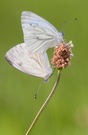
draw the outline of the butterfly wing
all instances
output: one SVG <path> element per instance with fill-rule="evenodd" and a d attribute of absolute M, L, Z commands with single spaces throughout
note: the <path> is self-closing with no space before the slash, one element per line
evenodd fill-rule
<path fill-rule="evenodd" d="M 7 52 L 5 56 L 7 60 L 11 65 L 25 73 L 27 73 L 27 74 L 43 78 L 43 79 L 47 80 L 52 73 L 52 68 L 51 70 L 50 65 L 48 59 L 47 54 L 46 52 L 42 54 L 37 54 L 31 53 L 28 49 L 28 47 L 24 44 L 26 43 L 21 43 L 23 44 L 20 44 L 12 48 Z"/>
<path fill-rule="evenodd" d="M 61 42 L 63 38 L 62 33 L 57 31 L 55 27 L 46 20 L 39 16 L 31 12 L 25 11 L 23 12 L 22 13 L 21 19 L 22 23 L 22 27 L 24 35 L 24 40 L 30 51 L 34 52 L 33 53 L 37 52 L 35 53 L 40 53 L 44 52 L 49 48 L 54 47 L 59 43 Z"/>

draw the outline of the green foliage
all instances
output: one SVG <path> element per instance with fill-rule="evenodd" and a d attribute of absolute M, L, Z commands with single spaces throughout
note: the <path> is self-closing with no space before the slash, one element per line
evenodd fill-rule
<path fill-rule="evenodd" d="M 88 32 L 87 28 L 88 22 L 88 14 L 87 16 L 88 8 L 88 1 L 78 0 L 72 0 L 74 1 L 66 0 L 52 0 L 43 1 L 39 0 L 35 1 L 31 0 L 27 1 L 17 0 L 14 1 L 8 0 L 9 1 L 1 0 L 0 5 L 0 135 L 24 135 L 25 133 L 39 109 L 45 100 L 51 89 L 55 81 L 57 74 L 56 70 L 54 74 L 50 79 L 49 82 L 43 84 L 39 93 L 38 98 L 34 101 L 34 96 L 38 87 L 42 79 L 31 76 L 29 76 L 21 72 L 10 66 L 7 62 L 4 57 L 5 53 L 12 47 L 19 43 L 23 42 L 23 37 L 20 20 L 21 12 L 25 10 L 31 11 L 36 13 L 48 20 L 50 22 L 60 31 L 62 30 L 63 21 L 67 21 L 64 27 L 65 38 L 67 41 L 72 40 L 74 44 L 73 52 L 74 56 L 71 62 L 71 66 L 63 71 L 61 78 L 60 83 L 54 96 L 44 112 L 35 126 L 31 134 L 32 135 L 36 134 L 41 135 L 88 135 L 88 85 L 87 81 L 88 67 L 87 57 L 88 51 L 88 47 L 87 43 L 88 39 Z M 51 59 L 53 49 L 49 49 L 48 53 Z M 69 24 L 76 16 L 79 19 L 73 23 Z"/>

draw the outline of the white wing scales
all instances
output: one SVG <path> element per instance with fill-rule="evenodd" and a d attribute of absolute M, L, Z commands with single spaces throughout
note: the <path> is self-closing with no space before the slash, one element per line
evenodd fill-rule
<path fill-rule="evenodd" d="M 58 32 L 56 28 L 51 24 L 47 21 L 41 17 L 31 12 L 25 11 L 23 13 L 22 11 L 21 22 L 22 20 L 22 25 L 24 36 L 24 40 L 30 51 L 32 51 L 34 53 L 40 53 L 44 52 L 49 48 L 54 47 L 63 40 L 63 37 L 61 32 Z"/>
<path fill-rule="evenodd" d="M 20 44 L 12 48 L 7 52 L 5 56 L 8 62 L 16 68 L 27 74 L 43 78 L 43 79 L 47 80 L 52 73 L 52 68 L 51 70 L 50 65 L 46 51 L 49 48 L 54 47 L 62 41 L 63 41 L 63 36 L 61 32 L 58 32 L 56 28 L 51 24 L 47 21 L 41 17 L 31 12 L 25 11 L 23 12 L 22 13 L 21 19 L 22 23 L 22 27 L 24 35 L 24 41 L 25 43 Z"/>
<path fill-rule="evenodd" d="M 52 73 L 52 68 L 51 70 L 50 65 L 48 59 L 47 54 L 46 52 L 42 54 L 34 54 L 31 52 L 30 52 L 28 48 L 25 44 L 26 43 L 21 43 L 23 44 L 20 44 L 12 48 L 7 52 L 5 56 L 9 63 L 15 67 L 23 72 L 28 74 L 31 75 L 43 78 L 43 79 L 47 80 Z"/>

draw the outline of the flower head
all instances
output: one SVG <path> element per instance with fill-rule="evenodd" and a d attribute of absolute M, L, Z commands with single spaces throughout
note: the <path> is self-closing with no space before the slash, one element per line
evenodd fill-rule
<path fill-rule="evenodd" d="M 72 47 L 73 47 L 72 41 L 71 41 L 68 43 L 66 43 L 65 41 L 61 43 L 56 46 L 54 50 L 54 54 L 51 62 L 55 67 L 59 69 L 63 69 L 69 66 L 70 64 L 70 60 L 73 55 L 72 51 Z"/>

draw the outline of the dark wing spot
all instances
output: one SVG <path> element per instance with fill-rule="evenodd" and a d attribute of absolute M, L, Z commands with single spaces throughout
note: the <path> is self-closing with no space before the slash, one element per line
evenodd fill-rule
<path fill-rule="evenodd" d="M 11 62 L 10 59 L 8 59 L 5 55 L 6 60 L 8 61 L 10 65 L 14 65 L 13 64 L 12 60 Z"/>

